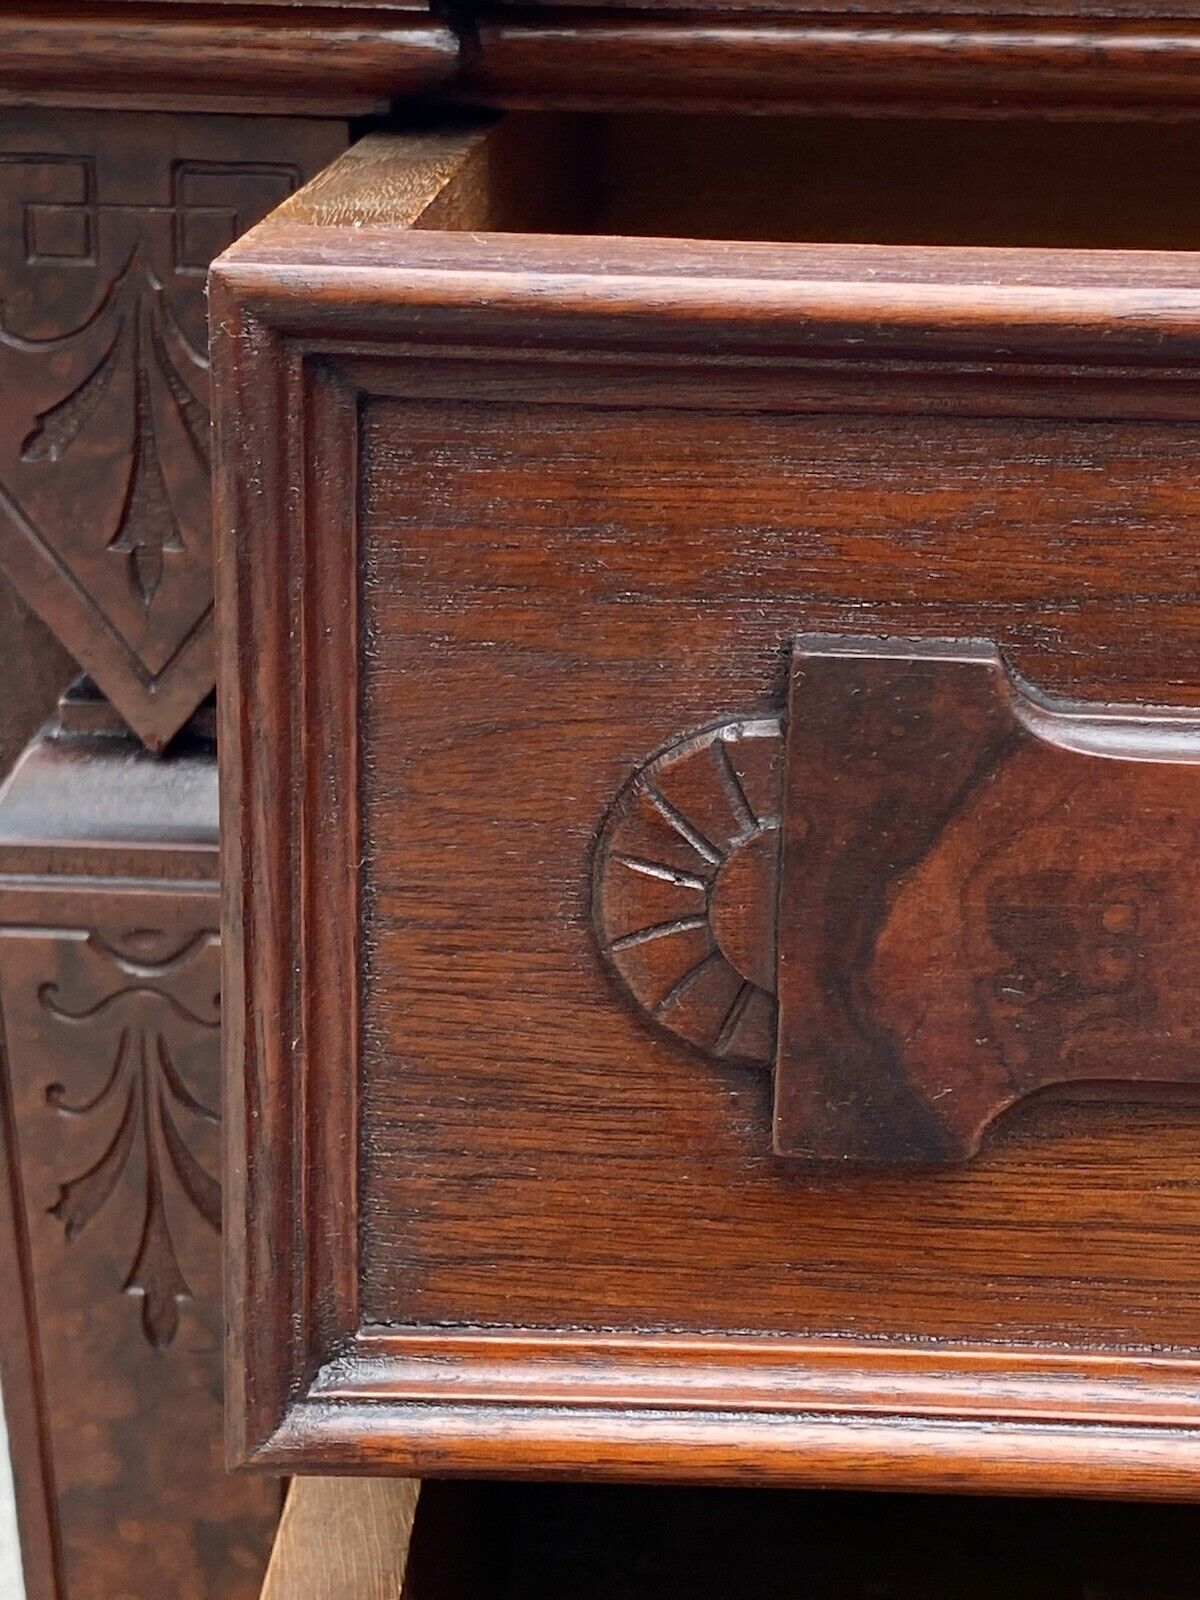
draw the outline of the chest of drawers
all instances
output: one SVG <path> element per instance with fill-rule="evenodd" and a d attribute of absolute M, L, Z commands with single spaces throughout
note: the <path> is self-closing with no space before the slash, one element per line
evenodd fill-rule
<path fill-rule="evenodd" d="M 483 1530 L 462 1593 L 675 1582 L 770 1592 L 771 1583 L 1129 1594 L 1134 1568 L 1104 1552 L 1153 1528 L 1164 1566 L 1190 1571 L 1185 1509 L 970 1505 L 944 1573 L 930 1571 L 938 1502 L 873 1566 L 869 1534 L 908 1502 L 856 1496 L 864 1486 L 1192 1499 L 1195 1481 L 1197 1130 L 1194 975 L 1196 170 L 1200 27 L 1193 0 L 829 0 L 587 1 L 45 0 L 0 15 L 0 894 L 0 1359 L 28 1600 L 252 1600 L 281 1502 L 272 1472 L 466 1473 L 499 1485 L 422 1491 L 413 1592 L 459 1581 L 446 1548 Z M 222 652 L 226 897 L 218 910 L 213 682 Z M 796 1549 L 825 1515 L 847 1557 L 794 1574 Z M 515 1475 L 643 1478 L 637 1488 L 507 1486 Z M 221 1251 L 228 1275 L 230 1456 L 223 1462 Z M 204 339 L 207 265 L 257 223 L 213 278 L 215 393 Z M 726 1528 L 731 1568 L 704 1558 L 706 1517 Z M 215 617 L 210 482 L 216 478 L 222 603 Z M 411 1522 L 411 1492 L 393 1479 L 369 1490 Z M 1013 1529 L 1056 1550 L 1031 1578 Z"/>

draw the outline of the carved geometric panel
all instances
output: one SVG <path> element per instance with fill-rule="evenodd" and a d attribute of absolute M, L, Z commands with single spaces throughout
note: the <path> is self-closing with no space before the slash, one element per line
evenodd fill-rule
<path fill-rule="evenodd" d="M 345 125 L 286 119 L 9 111 L 0 114 L 0 381 L 6 400 L 0 416 L 0 567 L 92 676 L 148 746 L 159 748 L 171 737 L 213 684 L 208 384 L 205 281 L 210 260 L 345 145 Z"/>

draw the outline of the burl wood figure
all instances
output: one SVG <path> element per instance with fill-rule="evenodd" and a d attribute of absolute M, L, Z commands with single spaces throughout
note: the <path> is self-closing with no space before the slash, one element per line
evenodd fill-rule
<path fill-rule="evenodd" d="M 974 1154 L 989 1123 L 1020 1098 L 1072 1084 L 1200 1084 L 1193 955 L 1200 933 L 1195 873 L 1200 853 L 1200 719 L 1190 712 L 1069 703 L 1044 697 L 1014 677 L 990 643 L 803 637 L 793 651 L 786 716 L 731 722 L 682 738 L 640 769 L 614 807 L 597 852 L 595 903 L 600 944 L 628 992 L 659 1024 L 709 1055 L 774 1065 L 774 1151 L 809 1162 L 939 1166 Z"/>

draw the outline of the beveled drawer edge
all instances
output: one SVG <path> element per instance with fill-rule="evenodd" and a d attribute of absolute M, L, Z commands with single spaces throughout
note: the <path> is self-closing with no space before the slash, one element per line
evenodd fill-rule
<path fill-rule="evenodd" d="M 891 1486 L 1192 1499 L 1200 1490 L 1200 1360 L 1133 1353 L 1080 1354 L 1020 1347 L 919 1347 L 842 1341 L 641 1334 L 634 1336 L 464 1332 L 414 1329 L 365 1332 L 317 1373 L 307 1393 L 249 1459 L 253 1465 L 281 1471 L 319 1451 L 323 1467 L 541 1475 L 578 1472 L 614 1478 L 670 1476 L 695 1480 Z"/>
<path fill-rule="evenodd" d="M 916 342 L 948 363 L 985 344 L 1005 363 L 1077 359 L 1112 371 L 1138 345 L 1147 370 L 1164 370 L 1170 343 L 1190 344 L 1200 333 L 1200 260 L 1191 252 L 865 244 L 752 243 L 414 230 L 380 221 L 347 228 L 267 219 L 214 262 L 211 281 L 248 316 L 287 337 L 372 342 L 406 332 L 428 345 L 462 343 L 503 315 L 533 317 L 565 336 L 570 324 L 600 318 L 640 350 L 662 348 L 665 330 L 694 333 L 696 358 L 713 353 L 714 323 L 736 340 L 721 355 L 761 352 L 781 344 L 834 349 L 865 363 Z M 1164 353 L 1147 356 L 1148 339 Z"/>
<path fill-rule="evenodd" d="M 460 1400 L 450 1393 L 438 1400 L 349 1400 L 311 1392 L 294 1402 L 280 1425 L 242 1464 L 278 1473 L 304 1469 L 438 1475 L 581 1476 L 592 1478 L 912 1489 L 930 1492 L 1019 1493 L 1193 1501 L 1200 1492 L 1200 1429 L 1188 1426 L 1120 1424 L 1051 1418 L 951 1417 L 905 1412 L 650 1408 L 593 1403 L 584 1394 L 574 1406 Z"/>
<path fill-rule="evenodd" d="M 861 1414 L 934 1416 L 1014 1421 L 1103 1421 L 1117 1424 L 1200 1428 L 1200 1357 L 1098 1349 L 1095 1353 L 999 1343 L 987 1346 L 743 1335 L 579 1332 L 569 1334 L 521 1330 L 385 1329 L 367 1327 L 358 1334 L 349 1352 L 328 1362 L 314 1378 L 309 1394 L 341 1401 L 433 1401 L 452 1396 L 463 1403 L 562 1406 L 584 1403 L 679 1411 L 722 1410 L 803 1413 L 842 1410 Z"/>

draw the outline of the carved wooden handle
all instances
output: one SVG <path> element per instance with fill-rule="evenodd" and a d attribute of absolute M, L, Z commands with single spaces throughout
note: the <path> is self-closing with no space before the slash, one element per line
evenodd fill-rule
<path fill-rule="evenodd" d="M 1200 1006 L 1195 954 L 1200 938 L 1200 717 L 1187 712 L 1070 704 L 1042 697 L 1012 677 L 994 646 L 976 642 L 913 642 L 806 636 L 794 648 L 786 719 L 731 723 L 679 741 L 641 770 L 613 809 L 597 856 L 596 911 L 602 945 L 632 995 L 664 1026 L 714 1056 L 775 1062 L 774 1150 L 801 1161 L 871 1165 L 950 1164 L 971 1156 L 990 1121 L 1019 1098 L 1064 1083 L 1200 1084 Z"/>

